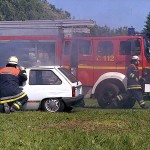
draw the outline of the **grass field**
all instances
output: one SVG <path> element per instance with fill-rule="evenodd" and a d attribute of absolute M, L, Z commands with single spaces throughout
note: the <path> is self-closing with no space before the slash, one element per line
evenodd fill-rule
<path fill-rule="evenodd" d="M 134 109 L 120 110 L 107 110 L 99 109 L 96 100 L 86 99 L 85 101 L 86 105 L 85 108 L 76 108 L 70 113 L 52 113 L 37 111 L 30 111 L 20 112 L 8 114 L 0 114 L 1 125 L 0 128 L 0 149 L 5 150 L 70 150 L 150 150 L 150 109 L 144 110 L 138 108 L 138 105 L 135 105 Z"/>

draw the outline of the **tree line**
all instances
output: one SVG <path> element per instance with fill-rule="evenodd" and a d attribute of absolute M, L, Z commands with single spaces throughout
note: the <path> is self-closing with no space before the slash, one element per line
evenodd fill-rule
<path fill-rule="evenodd" d="M 28 20 L 47 20 L 66 19 L 71 19 L 71 14 L 67 11 L 65 11 L 61 9 L 56 8 L 55 6 L 47 2 L 47 0 L 0 0 L 0 21 L 10 21 L 23 20 L 21 21 Z M 91 36 L 106 36 L 127 35 L 128 33 L 128 28 L 126 27 L 120 27 L 115 29 L 111 29 L 111 28 L 105 25 L 106 26 L 96 26 L 92 28 L 91 29 Z M 145 27 L 143 30 L 143 33 L 147 35 L 150 39 L 150 12 L 147 17 L 147 19 Z"/>
<path fill-rule="evenodd" d="M 146 23 L 144 29 L 143 28 L 143 32 L 150 40 L 150 11 L 148 15 L 147 14 L 147 19 L 145 23 Z"/>
<path fill-rule="evenodd" d="M 40 19 L 44 20 L 48 19 L 52 20 L 57 19 L 69 19 L 71 15 L 70 14 L 69 12 L 65 11 L 64 11 L 60 9 L 55 8 L 55 6 L 48 3 L 47 0 L 0 0 L 0 21 L 4 21 L 24 20 L 40 20 Z"/>

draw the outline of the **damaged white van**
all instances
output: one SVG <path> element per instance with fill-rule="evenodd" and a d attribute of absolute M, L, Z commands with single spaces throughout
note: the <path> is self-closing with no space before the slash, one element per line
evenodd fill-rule
<path fill-rule="evenodd" d="M 37 110 L 39 109 L 50 112 L 55 112 L 70 111 L 73 107 L 74 106 L 84 106 L 84 96 L 82 92 L 82 83 L 76 79 L 76 77 L 72 74 L 71 74 L 69 70 L 63 67 L 57 66 L 40 66 L 38 67 L 26 68 L 28 78 L 27 80 L 22 87 L 25 93 L 28 95 L 29 99 L 26 104 L 25 104 L 23 109 L 26 110 Z"/>

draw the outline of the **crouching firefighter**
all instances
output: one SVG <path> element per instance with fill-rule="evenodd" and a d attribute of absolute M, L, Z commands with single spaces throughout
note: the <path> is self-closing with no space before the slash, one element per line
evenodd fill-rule
<path fill-rule="evenodd" d="M 21 110 L 23 105 L 27 102 L 28 98 L 28 96 L 23 92 L 21 88 L 19 88 L 19 85 L 23 83 L 23 82 L 27 80 L 27 78 L 26 71 L 24 67 L 19 67 L 18 64 L 18 58 L 15 56 L 11 56 L 8 60 L 7 66 L 1 69 L 0 70 L 0 101 L 1 107 L 3 104 L 3 112 L 7 113 L 12 112 L 18 111 Z"/>
<path fill-rule="evenodd" d="M 122 101 L 122 104 L 124 100 L 130 100 L 131 97 L 136 99 L 136 100 L 139 104 L 141 108 L 147 108 L 149 107 L 145 105 L 145 102 L 143 98 L 143 92 L 141 84 L 141 80 L 145 80 L 142 78 L 140 78 L 139 73 L 138 66 L 140 63 L 140 58 L 137 56 L 133 56 L 131 60 L 131 64 L 129 66 L 127 70 L 127 93 L 121 94 L 116 96 L 116 98 L 112 99 L 112 104 L 110 105 L 115 105 L 117 107 Z M 113 106 L 109 106 L 107 107 L 111 107 Z"/>

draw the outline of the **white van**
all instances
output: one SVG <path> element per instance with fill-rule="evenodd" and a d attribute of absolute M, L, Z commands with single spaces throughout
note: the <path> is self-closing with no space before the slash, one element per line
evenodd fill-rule
<path fill-rule="evenodd" d="M 28 68 L 26 70 L 28 79 L 27 80 L 22 87 L 25 93 L 28 95 L 29 99 L 25 105 L 24 104 L 24 109 L 27 110 L 36 110 L 41 109 L 45 111 L 54 112 L 70 111 L 71 110 L 73 106 L 83 106 L 84 104 L 84 96 L 82 92 L 82 83 L 76 79 L 76 77 L 72 74 L 71 74 L 69 70 L 63 67 L 55 66 L 40 66 L 36 67 Z"/>

